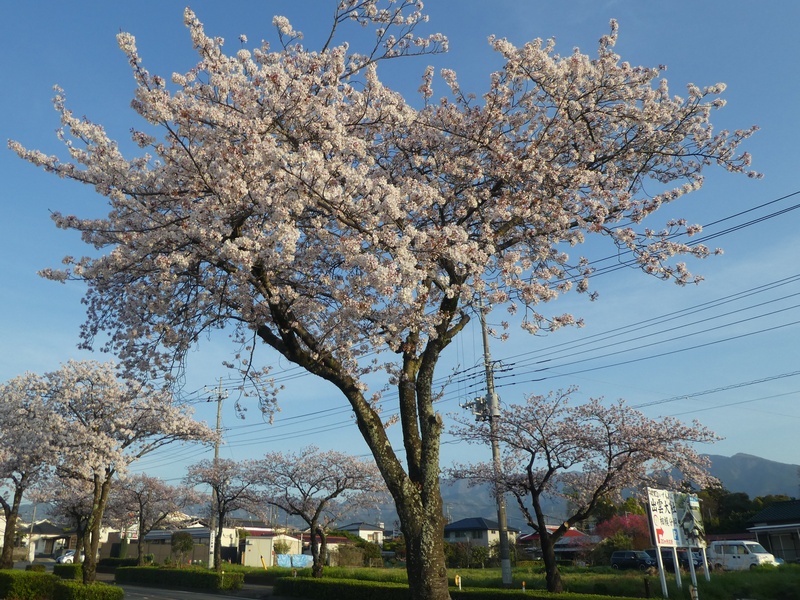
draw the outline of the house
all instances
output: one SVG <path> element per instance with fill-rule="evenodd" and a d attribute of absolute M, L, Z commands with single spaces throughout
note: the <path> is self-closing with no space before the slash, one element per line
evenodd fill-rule
<path fill-rule="evenodd" d="M 466 518 L 447 524 L 444 529 L 445 541 L 451 543 L 468 543 L 475 546 L 482 546 L 489 547 L 496 543 L 499 543 L 499 524 L 495 521 L 483 518 Z M 508 528 L 508 536 L 510 544 L 515 544 L 519 530 L 514 528 Z"/>
<path fill-rule="evenodd" d="M 381 546 L 383 545 L 384 535 L 384 527 L 383 523 L 373 524 L 362 522 L 355 522 L 342 526 L 336 527 L 337 530 L 354 534 L 363 539 L 377 544 Z"/>
<path fill-rule="evenodd" d="M 583 554 L 600 542 L 600 537 L 587 534 L 571 526 L 556 542 L 553 549 L 558 560 L 576 560 L 581 559 Z M 541 558 L 540 534 L 536 533 L 527 533 L 518 536 L 517 543 L 523 550 L 524 556 L 531 558 Z M 548 531 L 553 532 L 558 526 L 547 526 Z"/>
<path fill-rule="evenodd" d="M 29 544 L 33 544 L 34 556 L 41 556 L 54 557 L 60 555 L 63 550 L 70 548 L 70 539 L 74 536 L 74 532 L 67 532 L 61 527 L 55 525 L 48 520 L 41 520 L 19 529 L 19 535 L 24 536 L 29 536 Z"/>
<path fill-rule="evenodd" d="M 772 504 L 756 514 L 749 520 L 747 530 L 756 536 L 757 541 L 769 552 L 788 563 L 800 562 L 800 500 L 792 500 Z"/>

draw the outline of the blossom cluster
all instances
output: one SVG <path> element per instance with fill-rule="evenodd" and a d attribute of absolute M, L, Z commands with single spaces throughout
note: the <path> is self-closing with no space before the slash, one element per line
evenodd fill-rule
<path fill-rule="evenodd" d="M 86 347 L 108 333 L 105 349 L 119 356 L 130 374 L 138 369 L 158 374 L 171 371 L 204 332 L 230 326 L 240 350 L 234 365 L 245 375 L 268 385 L 270 376 L 254 367 L 251 357 L 257 337 L 318 373 L 336 364 L 358 383 L 367 353 L 382 349 L 418 357 L 432 340 L 444 343 L 461 327 L 478 298 L 488 307 L 524 313 L 521 326 L 531 333 L 581 322 L 575 315 L 547 314 L 542 306 L 571 289 L 591 293 L 589 258 L 573 253 L 591 234 L 608 238 L 646 273 L 682 284 L 697 280 L 680 256 L 704 257 L 713 251 L 689 240 L 700 229 L 677 219 L 661 229 L 644 229 L 643 222 L 662 206 L 698 188 L 709 165 L 749 174 L 750 157 L 737 148 L 754 130 L 714 132 L 709 119 L 725 86 L 689 86 L 686 97 L 672 96 L 658 68 L 632 67 L 613 52 L 618 28 L 602 38 L 595 58 L 577 51 L 560 57 L 553 41 L 536 40 L 519 47 L 497 37 L 490 44 L 505 60 L 479 101 L 463 93 L 452 70 L 441 72 L 450 93 L 433 103 L 433 70 L 425 71 L 421 93 L 425 105 L 419 109 L 380 82 L 378 63 L 396 57 L 444 50 L 443 36 L 418 37 L 414 29 L 425 20 L 416 2 L 400 1 L 381 9 L 377 0 L 341 1 L 335 19 L 379 26 L 375 49 L 358 55 L 345 43 L 310 51 L 297 43 L 302 35 L 282 16 L 273 22 L 283 43 L 274 51 L 267 44 L 226 55 L 222 39 L 210 36 L 188 8 L 184 18 L 200 60 L 192 70 L 166 78 L 148 73 L 129 34 L 118 35 L 138 84 L 132 106 L 161 139 L 135 130 L 133 139 L 146 153 L 128 160 L 100 125 L 73 116 L 59 90 L 55 102 L 69 159 L 64 160 L 9 142 L 19 156 L 60 176 L 91 184 L 110 206 L 106 219 L 85 219 L 60 212 L 53 215 L 57 226 L 80 231 L 85 242 L 102 251 L 98 257 L 67 258 L 65 269 L 42 271 L 54 280 L 78 279 L 87 282 L 88 319 L 82 333 Z"/>

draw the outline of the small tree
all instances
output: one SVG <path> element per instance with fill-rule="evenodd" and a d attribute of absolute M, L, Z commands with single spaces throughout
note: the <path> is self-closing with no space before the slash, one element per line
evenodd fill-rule
<path fill-rule="evenodd" d="M 181 566 L 187 562 L 186 557 L 193 551 L 194 541 L 190 533 L 186 532 L 178 531 L 172 534 L 170 544 L 171 542 L 171 551 L 172 555 L 177 557 L 178 566 Z"/>
<path fill-rule="evenodd" d="M 206 425 L 193 421 L 189 408 L 175 403 L 171 395 L 131 379 L 119 380 L 114 364 L 91 361 L 70 361 L 59 370 L 45 375 L 48 403 L 58 422 L 58 435 L 54 440 L 58 447 L 56 470 L 58 476 L 86 482 L 91 492 L 91 510 L 82 543 L 85 549 L 83 580 L 87 584 L 95 579 L 101 525 L 114 478 L 125 473 L 128 466 L 139 458 L 174 441 L 212 441 L 215 435 Z"/>
<path fill-rule="evenodd" d="M 264 490 L 263 502 L 285 511 L 288 515 L 300 517 L 308 526 L 311 537 L 311 551 L 313 559 L 312 574 L 316 577 L 322 576 L 327 550 L 327 528 L 346 513 L 353 513 L 376 504 L 378 494 L 385 490 L 379 471 L 372 462 L 358 459 L 337 451 L 320 452 L 318 448 L 309 445 L 298 453 L 268 453 L 259 463 L 260 467 L 257 477 L 259 487 Z"/>
<path fill-rule="evenodd" d="M 273 546 L 273 549 L 276 554 L 288 554 L 291 548 L 290 544 L 284 540 L 276 540 Z"/>
<path fill-rule="evenodd" d="M 116 500 L 124 511 L 133 514 L 137 524 L 138 541 L 137 550 L 137 565 L 145 565 L 144 539 L 146 535 L 156 527 L 169 520 L 170 516 L 190 505 L 201 502 L 202 498 L 196 491 L 187 486 L 172 486 L 160 479 L 141 474 L 120 478 L 115 490 Z"/>
<path fill-rule="evenodd" d="M 205 460 L 189 467 L 184 483 L 192 487 L 207 485 L 212 489 L 212 501 L 210 509 L 215 518 L 216 530 L 209 533 L 214 536 L 214 566 L 217 571 L 222 570 L 221 546 L 226 517 L 233 511 L 240 509 L 255 510 L 259 499 L 254 487 L 256 479 L 256 462 L 247 460 L 238 462 L 228 459 L 214 459 L 213 461 Z"/>
<path fill-rule="evenodd" d="M 631 542 L 630 548 L 640 550 L 649 548 L 652 544 L 648 518 L 642 514 L 627 514 L 613 517 L 605 521 L 598 523 L 595 530 L 596 534 L 605 538 L 611 537 L 618 533 L 625 535 Z"/>
<path fill-rule="evenodd" d="M 16 532 L 14 526 L 8 525 L 17 523 L 21 501 L 26 492 L 47 474 L 57 449 L 52 446 L 53 426 L 53 415 L 47 406 L 46 390 L 41 377 L 29 372 L 0 385 L 0 473 L 0 504 L 6 524 L 0 557 L 0 569 L 13 569 L 13 552 Z"/>
<path fill-rule="evenodd" d="M 675 470 L 682 475 L 684 484 L 691 483 L 702 488 L 717 483 L 707 472 L 710 461 L 695 451 L 692 444 L 714 442 L 718 437 L 696 422 L 690 426 L 672 418 L 656 421 L 629 407 L 622 401 L 607 406 L 595 399 L 577 407 L 568 405 L 573 389 L 546 396 L 531 396 L 525 405 L 512 405 L 501 411 L 494 436 L 489 423 L 474 423 L 457 416 L 462 425 L 452 432 L 457 436 L 472 443 L 487 444 L 493 440 L 501 445 L 502 459 L 499 471 L 492 462 L 473 465 L 455 465 L 450 475 L 478 484 L 488 483 L 499 493 L 511 493 L 528 523 L 539 536 L 549 592 L 561 592 L 563 588 L 553 546 L 573 525 L 590 517 L 603 500 L 618 500 L 622 489 L 669 483 Z M 569 499 L 569 514 L 553 529 L 549 528 L 542 502 L 548 495 Z"/>

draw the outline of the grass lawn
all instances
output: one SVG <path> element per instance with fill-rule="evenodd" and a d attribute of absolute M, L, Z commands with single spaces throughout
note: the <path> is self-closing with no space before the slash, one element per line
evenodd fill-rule
<path fill-rule="evenodd" d="M 697 574 L 699 598 L 703 600 L 730 600 L 736 598 L 752 598 L 760 600 L 798 600 L 800 596 L 800 565 L 786 565 L 779 567 L 766 567 L 749 571 L 719 573 L 713 572 L 708 583 L 701 572 Z M 589 595 L 594 594 L 635 597 L 661 598 L 661 583 L 657 573 L 643 573 L 635 570 L 617 571 L 607 567 L 561 567 L 561 573 L 565 591 Z M 407 580 L 405 570 L 394 568 L 353 568 L 325 567 L 324 577 L 403 583 Z M 455 576 L 460 576 L 462 589 L 490 588 L 503 589 L 500 568 L 480 569 L 448 569 L 448 576 L 451 586 L 455 587 Z M 524 582 L 526 590 L 546 590 L 544 570 L 540 563 L 530 562 L 512 569 L 512 588 L 521 590 Z M 273 579 L 280 576 L 291 576 L 291 569 L 271 568 L 266 570 L 227 565 L 226 570 L 241 570 L 253 577 L 252 582 L 265 578 Z M 682 575 L 683 589 L 676 588 L 674 573 L 667 576 L 669 598 L 689 600 L 691 580 L 688 572 Z M 297 569 L 297 576 L 310 576 L 310 569 Z"/>

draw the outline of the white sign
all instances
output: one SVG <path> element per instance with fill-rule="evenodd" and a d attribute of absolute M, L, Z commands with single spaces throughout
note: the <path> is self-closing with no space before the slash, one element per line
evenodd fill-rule
<path fill-rule="evenodd" d="M 655 542 L 657 546 L 666 546 L 675 547 L 677 543 L 678 532 L 677 532 L 672 493 L 666 490 L 662 490 L 647 488 L 648 496 L 650 516 L 651 516 L 655 538 Z"/>
<path fill-rule="evenodd" d="M 700 548 L 705 547 L 705 534 L 701 516 L 699 500 L 697 495 L 647 488 L 650 515 L 653 525 L 656 546 L 663 546 L 689 548 Z"/>

